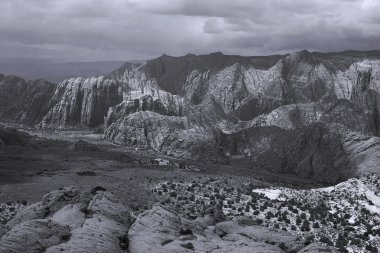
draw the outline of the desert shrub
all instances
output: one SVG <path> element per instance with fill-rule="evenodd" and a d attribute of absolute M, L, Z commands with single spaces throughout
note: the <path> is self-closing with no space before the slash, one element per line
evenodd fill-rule
<path fill-rule="evenodd" d="M 129 244 L 129 240 L 128 235 L 127 233 L 123 235 L 118 237 L 119 241 L 119 245 L 122 250 L 128 250 Z"/>
<path fill-rule="evenodd" d="M 367 244 L 365 248 L 366 250 L 372 253 L 378 253 L 378 248 L 375 247 L 371 245 Z"/>
<path fill-rule="evenodd" d="M 106 189 L 104 187 L 100 186 L 94 186 L 96 187 L 92 188 L 90 192 L 94 195 L 95 194 L 99 191 L 106 191 Z"/>
<path fill-rule="evenodd" d="M 324 236 L 323 235 L 320 239 L 320 242 L 327 244 L 329 246 L 334 246 L 333 242 L 328 238 Z"/>
<path fill-rule="evenodd" d="M 61 241 L 66 242 L 70 239 L 71 235 L 72 234 L 65 234 L 67 235 L 63 235 L 60 237 Z"/>
<path fill-rule="evenodd" d="M 335 247 L 339 248 L 339 249 L 344 247 L 347 246 L 348 243 L 344 237 L 340 234 L 339 235 L 336 242 Z"/>
<path fill-rule="evenodd" d="M 184 248 L 186 248 L 192 250 L 194 250 L 194 248 L 193 244 L 189 242 L 190 243 L 182 244 L 180 245 Z"/>
<path fill-rule="evenodd" d="M 167 240 L 166 240 L 162 242 L 161 243 L 162 246 L 166 245 L 172 242 L 174 240 L 169 239 Z"/>
<path fill-rule="evenodd" d="M 186 235 L 193 234 L 191 229 L 189 228 L 184 228 L 186 229 L 183 228 L 179 231 L 180 235 Z"/>

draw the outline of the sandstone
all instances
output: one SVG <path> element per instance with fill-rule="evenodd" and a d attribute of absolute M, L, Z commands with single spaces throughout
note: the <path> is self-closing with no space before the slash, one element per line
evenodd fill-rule
<path fill-rule="evenodd" d="M 22 223 L 13 227 L 11 230 L 1 237 L 0 244 L 0 252 L 43 252 L 48 248 L 61 243 L 65 238 L 70 236 L 70 232 L 68 227 L 60 225 L 51 221 L 47 220 L 38 219 L 34 219 Z"/>
<path fill-rule="evenodd" d="M 6 233 L 0 237 L 0 252 L 83 252 L 94 253 L 113 252 L 117 253 L 126 252 L 125 238 L 130 225 L 130 217 L 129 210 L 118 201 L 112 194 L 101 189 L 97 188 L 90 192 L 80 192 L 76 189 L 72 187 L 66 187 L 59 190 L 51 192 L 45 195 L 42 201 L 38 202 L 27 207 L 21 211 L 10 221 L 6 225 L 4 229 Z"/>
<path fill-rule="evenodd" d="M 60 83 L 48 103 L 51 108 L 42 121 L 42 127 L 54 127 L 77 126 L 81 126 L 94 127 L 103 124 L 104 117 L 107 113 L 109 107 L 119 104 L 122 100 L 122 84 L 116 81 L 107 79 L 103 77 L 97 78 L 74 78 L 66 80 Z"/>
<path fill-rule="evenodd" d="M 311 244 L 299 251 L 299 253 L 313 253 L 328 252 L 335 253 L 339 252 L 337 249 L 329 246 L 324 245 L 320 243 L 313 243 Z"/>
<path fill-rule="evenodd" d="M 139 216 L 128 232 L 130 243 L 129 249 L 131 253 L 140 252 L 228 252 L 284 252 L 279 247 L 270 243 L 278 244 L 283 243 L 291 250 L 297 250 L 303 248 L 303 243 L 287 233 L 275 230 L 271 231 L 266 228 L 260 227 L 242 227 L 234 222 L 224 222 L 216 224 L 215 231 L 211 230 L 214 227 L 207 225 L 214 224 L 211 218 L 205 218 L 210 221 L 205 224 L 199 217 L 195 222 L 187 220 L 169 209 L 160 205 L 156 205 L 152 209 L 145 212 Z M 222 237 L 217 233 L 222 230 Z"/>

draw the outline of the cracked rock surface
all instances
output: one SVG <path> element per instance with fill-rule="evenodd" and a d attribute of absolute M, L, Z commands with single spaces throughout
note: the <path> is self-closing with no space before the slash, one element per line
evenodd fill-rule
<path fill-rule="evenodd" d="M 120 239 L 127 233 L 130 225 L 130 215 L 128 209 L 117 201 L 111 193 L 102 190 L 83 193 L 72 187 L 67 187 L 51 192 L 45 195 L 42 201 L 31 205 L 21 211 L 10 221 L 6 225 L 5 229 L 7 232 L 0 238 L 0 252 L 89 252 L 93 253 L 100 252 L 126 252 L 125 247 L 121 247 Z"/>

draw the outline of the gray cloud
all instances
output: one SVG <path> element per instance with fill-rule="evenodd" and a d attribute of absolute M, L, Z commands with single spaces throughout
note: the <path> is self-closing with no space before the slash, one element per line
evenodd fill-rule
<path fill-rule="evenodd" d="M 373 0 L 233 0 L 86 0 L 1 0 L 0 5 L 1 14 L 0 31 L 0 57 L 20 57 L 43 58 L 59 61 L 147 59 L 163 54 L 180 55 L 191 53 L 201 54 L 216 51 L 221 51 L 227 54 L 258 55 L 289 52 L 305 49 L 323 51 L 334 51 L 352 49 L 380 49 L 380 19 L 378 13 L 380 1 Z"/>

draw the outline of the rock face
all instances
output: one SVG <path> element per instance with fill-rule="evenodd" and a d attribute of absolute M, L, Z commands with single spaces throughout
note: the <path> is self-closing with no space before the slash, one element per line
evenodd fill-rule
<path fill-rule="evenodd" d="M 59 84 L 53 96 L 48 103 L 52 108 L 42 120 L 42 127 L 52 127 L 77 126 L 88 126 L 90 127 L 97 126 L 103 123 L 104 117 L 107 113 L 109 107 L 116 105 L 122 101 L 122 85 L 116 81 L 105 79 L 103 76 L 98 78 L 75 78 L 66 80 Z"/>
<path fill-rule="evenodd" d="M 128 209 L 121 204 L 108 192 L 104 191 L 100 188 L 92 191 L 83 193 L 72 187 L 66 187 L 45 195 L 42 201 L 31 205 L 21 211 L 10 221 L 6 225 L 7 232 L 0 238 L 0 252 L 7 252 L 95 252 L 126 252 L 127 247 L 122 239 L 128 231 L 130 224 L 130 217 Z"/>
<path fill-rule="evenodd" d="M 10 111 L 16 110 L 23 112 L 11 117 L 21 121 L 28 119 L 32 122 L 40 118 L 41 127 L 104 127 L 104 138 L 121 145 L 149 148 L 161 153 L 181 158 L 224 162 L 226 153 L 245 155 L 253 160 L 252 166 L 259 164 L 277 173 L 293 173 L 301 177 L 333 181 L 345 180 L 348 175 L 355 175 L 368 171 L 375 171 L 372 166 L 366 171 L 358 158 L 363 156 L 348 148 L 354 145 L 346 136 L 359 135 L 374 138 L 380 134 L 380 55 L 379 51 L 361 52 L 351 51 L 336 53 L 312 53 L 305 50 L 290 55 L 257 57 L 228 56 L 218 52 L 207 55 L 174 57 L 165 55 L 142 64 L 126 64 L 105 77 L 91 78 L 71 78 L 59 84 L 51 98 L 42 104 L 43 95 L 39 95 L 31 103 L 26 103 L 31 110 L 14 109 L 10 99 L 0 102 L 0 117 L 6 118 Z M 17 77 L 2 77 L 4 83 L 14 83 L 0 86 L 10 94 L 21 94 L 25 86 Z M 35 93 L 41 89 L 37 86 L 25 94 Z M 370 148 L 373 156 L 377 157 L 375 148 Z M 272 153 L 278 156 L 274 159 L 268 159 Z"/>
<path fill-rule="evenodd" d="M 28 82 L 21 78 L 14 76 L 5 76 L 0 74 L 0 119 L 13 120 L 25 123 L 37 123 L 42 120 L 43 116 L 45 116 L 49 108 L 46 103 L 51 97 L 54 92 L 56 85 L 43 80 L 30 81 Z"/>
<path fill-rule="evenodd" d="M 322 54 L 303 51 L 291 55 L 275 58 L 264 58 L 228 56 L 218 53 L 202 56 L 189 55 L 182 57 L 171 57 L 166 55 L 136 67 L 128 65 L 114 72 L 110 76 L 118 81 L 125 82 L 132 91 L 128 91 L 135 100 L 129 99 L 124 95 L 125 102 L 110 110 L 106 119 L 106 138 L 121 144 L 134 145 L 134 141 L 120 142 L 120 133 L 134 134 L 135 130 L 129 131 L 132 116 L 127 121 L 128 115 L 141 111 L 141 104 L 149 104 L 144 107 L 159 114 L 150 114 L 146 122 L 152 122 L 152 117 L 158 122 L 161 115 L 172 116 L 167 110 L 156 110 L 148 98 L 142 99 L 142 90 L 157 89 L 174 94 L 172 101 L 181 101 L 181 109 L 173 115 L 187 117 L 189 125 L 175 130 L 166 125 L 164 131 L 174 132 L 157 145 L 156 141 L 147 134 L 144 143 L 158 151 L 178 157 L 197 158 L 182 152 L 184 146 L 193 153 L 201 148 L 195 144 L 201 142 L 203 147 L 213 146 L 214 151 L 208 153 L 221 156 L 220 150 L 229 146 L 228 151 L 237 154 L 254 155 L 254 161 L 265 160 L 260 142 L 271 139 L 270 129 L 277 128 L 282 130 L 275 130 L 290 139 L 297 136 L 305 141 L 309 136 L 304 137 L 308 127 L 312 129 L 321 129 L 317 122 L 322 122 L 327 130 L 329 125 L 339 124 L 352 131 L 370 135 L 376 135 L 378 126 L 377 92 L 379 83 L 378 79 L 380 70 L 376 54 L 346 52 L 338 54 Z M 343 174 L 349 175 L 353 172 L 347 165 L 352 163 L 346 159 L 336 162 L 337 157 L 329 155 L 313 156 L 316 146 L 322 152 L 323 148 L 318 146 L 321 141 L 311 137 L 312 142 L 305 145 L 315 146 L 290 161 L 281 155 L 282 161 L 278 163 L 284 173 L 295 173 L 303 177 L 318 178 L 322 170 L 327 175 L 333 171 L 337 171 L 330 181 L 341 180 L 340 171 L 346 168 L 348 172 Z M 333 143 L 336 138 L 334 133 L 329 134 L 322 141 L 325 149 L 332 150 L 336 148 Z M 259 137 L 254 131 L 245 130 L 263 128 Z M 294 150 L 305 148 L 304 144 L 296 144 Z M 286 149 L 283 140 L 281 144 L 280 150 Z M 187 142 L 188 136 L 197 141 Z M 342 151 L 342 157 L 349 156 Z M 268 153 L 277 149 L 267 149 Z M 286 169 L 295 166 L 292 170 Z M 270 162 L 267 167 L 272 167 Z"/>

